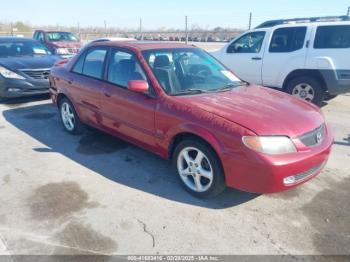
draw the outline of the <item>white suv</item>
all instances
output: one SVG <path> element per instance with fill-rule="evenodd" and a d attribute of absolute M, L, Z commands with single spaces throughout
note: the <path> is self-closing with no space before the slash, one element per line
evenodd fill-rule
<path fill-rule="evenodd" d="M 254 29 L 244 33 L 234 39 L 220 50 L 211 53 L 245 81 L 274 88 L 277 88 L 296 96 L 319 105 L 326 98 L 350 91 L 350 19 L 346 16 L 339 17 L 307 18 L 297 19 L 268 21 Z"/>

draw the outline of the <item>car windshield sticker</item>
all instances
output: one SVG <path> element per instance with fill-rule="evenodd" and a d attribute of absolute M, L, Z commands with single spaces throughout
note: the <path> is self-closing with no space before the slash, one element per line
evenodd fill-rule
<path fill-rule="evenodd" d="M 225 70 L 223 70 L 220 72 L 232 81 L 234 82 L 238 82 L 241 80 L 235 76 L 232 72 Z"/>

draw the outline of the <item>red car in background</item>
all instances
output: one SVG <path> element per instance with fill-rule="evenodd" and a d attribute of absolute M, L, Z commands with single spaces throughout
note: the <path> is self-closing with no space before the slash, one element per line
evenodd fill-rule
<path fill-rule="evenodd" d="M 53 68 L 50 78 L 52 100 L 59 108 L 62 122 L 66 131 L 73 134 L 81 133 L 84 124 L 94 127 L 138 145 L 164 158 L 173 160 L 184 188 L 197 197 L 212 197 L 222 192 L 227 186 L 250 192 L 263 193 L 277 192 L 293 188 L 309 180 L 321 172 L 328 159 L 333 141 L 333 135 L 320 110 L 314 105 L 283 93 L 243 82 L 214 58 L 204 51 L 196 47 L 179 44 L 138 42 L 99 42 L 89 46 L 63 66 Z"/>
<path fill-rule="evenodd" d="M 36 30 L 34 33 L 33 38 L 41 42 L 54 54 L 59 55 L 63 57 L 72 57 L 80 51 L 82 44 L 80 40 L 77 36 L 70 32 L 56 31 L 50 31 Z"/>

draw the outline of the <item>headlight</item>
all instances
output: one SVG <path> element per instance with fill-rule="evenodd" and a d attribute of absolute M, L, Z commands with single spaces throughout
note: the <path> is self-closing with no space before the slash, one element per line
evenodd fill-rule
<path fill-rule="evenodd" d="M 4 77 L 10 79 L 21 79 L 21 80 L 25 79 L 24 77 L 12 71 L 7 69 L 7 68 L 0 66 L 0 74 Z"/>
<path fill-rule="evenodd" d="M 291 139 L 289 137 L 283 136 L 246 136 L 242 138 L 244 144 L 249 148 L 255 151 L 257 151 L 263 153 L 274 155 L 282 154 L 293 153 L 297 151 L 295 146 Z"/>
<path fill-rule="evenodd" d="M 61 55 L 65 55 L 70 54 L 69 50 L 66 48 L 58 48 L 57 50 L 56 48 L 56 53 Z"/>

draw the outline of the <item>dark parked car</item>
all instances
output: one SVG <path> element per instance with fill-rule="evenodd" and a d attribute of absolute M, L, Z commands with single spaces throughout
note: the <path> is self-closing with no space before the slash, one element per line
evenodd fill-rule
<path fill-rule="evenodd" d="M 198 197 L 211 197 L 221 192 L 228 186 L 251 192 L 266 193 L 277 192 L 293 188 L 309 180 L 319 174 L 327 162 L 333 141 L 332 131 L 326 123 L 322 114 L 316 106 L 286 94 L 266 88 L 250 85 L 242 81 L 205 51 L 192 46 L 172 43 L 122 42 L 108 42 L 94 43 L 72 59 L 64 66 L 54 68 L 50 76 L 52 101 L 59 107 L 63 127 L 70 133 L 76 134 L 81 131 L 84 123 L 125 139 L 155 153 L 164 158 L 173 160 L 183 185 L 191 193 Z"/>
<path fill-rule="evenodd" d="M 33 36 L 33 38 L 41 42 L 53 53 L 59 55 L 63 57 L 69 57 L 73 56 L 78 53 L 82 45 L 81 41 L 77 36 L 70 32 L 50 31 L 36 30 Z"/>
<path fill-rule="evenodd" d="M 41 43 L 35 40 L 31 39 L 7 37 L 2 37 L 0 40 L 0 98 L 6 98 L 19 97 L 29 95 L 48 93 L 49 91 L 49 82 L 48 77 L 50 73 L 51 69 L 55 62 L 61 59 L 59 56 L 54 55 Z"/>

